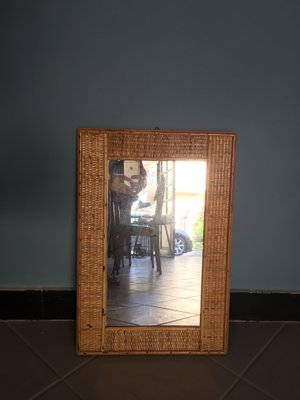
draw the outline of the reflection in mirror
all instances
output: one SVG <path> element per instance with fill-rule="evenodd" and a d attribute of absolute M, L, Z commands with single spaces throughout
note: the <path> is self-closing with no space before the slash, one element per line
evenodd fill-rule
<path fill-rule="evenodd" d="M 206 161 L 158 161 L 110 160 L 108 167 L 109 174 L 108 199 L 107 288 L 107 326 L 188 325 L 200 326 L 200 309 L 204 208 L 206 168 Z"/>

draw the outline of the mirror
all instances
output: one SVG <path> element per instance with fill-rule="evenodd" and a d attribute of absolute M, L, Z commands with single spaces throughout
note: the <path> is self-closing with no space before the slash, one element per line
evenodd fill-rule
<path fill-rule="evenodd" d="M 233 192 L 236 135 L 231 132 L 223 132 L 92 129 L 85 128 L 78 131 L 78 165 L 77 284 L 77 354 L 226 354 L 228 347 L 229 291 Z"/>
<path fill-rule="evenodd" d="M 108 268 L 107 281 L 107 326 L 185 325 L 200 326 L 200 297 L 202 262 L 206 161 L 146 160 L 110 160 L 108 166 L 109 175 L 108 188 L 108 222 L 107 233 L 108 241 L 107 264 Z"/>

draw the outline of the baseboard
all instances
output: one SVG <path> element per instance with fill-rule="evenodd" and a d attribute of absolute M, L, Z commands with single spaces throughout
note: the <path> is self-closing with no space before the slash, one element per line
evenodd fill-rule
<path fill-rule="evenodd" d="M 0 319 L 5 320 L 44 320 L 75 319 L 76 315 L 76 291 L 70 290 L 0 290 Z M 233 291 L 230 297 L 230 320 L 255 321 L 300 321 L 300 293 L 262 292 L 245 292 Z"/>
<path fill-rule="evenodd" d="M 0 319 L 5 320 L 9 319 L 14 320 L 39 320 L 62 319 L 75 319 L 76 315 L 76 292 L 73 290 L 13 290 L 15 291 L 7 290 L 0 291 Z"/>
<path fill-rule="evenodd" d="M 231 293 L 230 300 L 230 320 L 263 321 L 300 321 L 300 293 L 278 292 L 240 292 L 236 291 Z"/>

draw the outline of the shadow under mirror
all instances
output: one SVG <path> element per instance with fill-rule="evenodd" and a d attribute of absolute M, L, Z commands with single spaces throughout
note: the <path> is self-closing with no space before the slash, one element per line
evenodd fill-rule
<path fill-rule="evenodd" d="M 107 274 L 107 326 L 147 326 L 151 325 L 200 326 L 200 310 L 204 209 L 206 170 L 206 161 L 158 161 L 110 160 L 108 167 L 109 176 L 108 191 Z"/>

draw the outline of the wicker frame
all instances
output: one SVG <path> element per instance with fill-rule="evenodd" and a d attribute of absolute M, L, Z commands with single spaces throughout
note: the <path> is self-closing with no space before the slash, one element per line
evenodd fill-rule
<path fill-rule="evenodd" d="M 229 291 L 234 170 L 235 160 L 236 134 L 231 132 L 118 130 L 114 129 L 86 129 L 78 129 L 78 224 L 77 235 L 78 239 L 77 266 L 77 350 L 80 355 L 121 354 L 226 354 L 228 349 Z M 108 159 L 199 160 L 207 160 L 207 169 L 203 264 L 201 298 L 200 326 L 106 327 L 106 274 L 107 180 L 107 163 Z"/>

